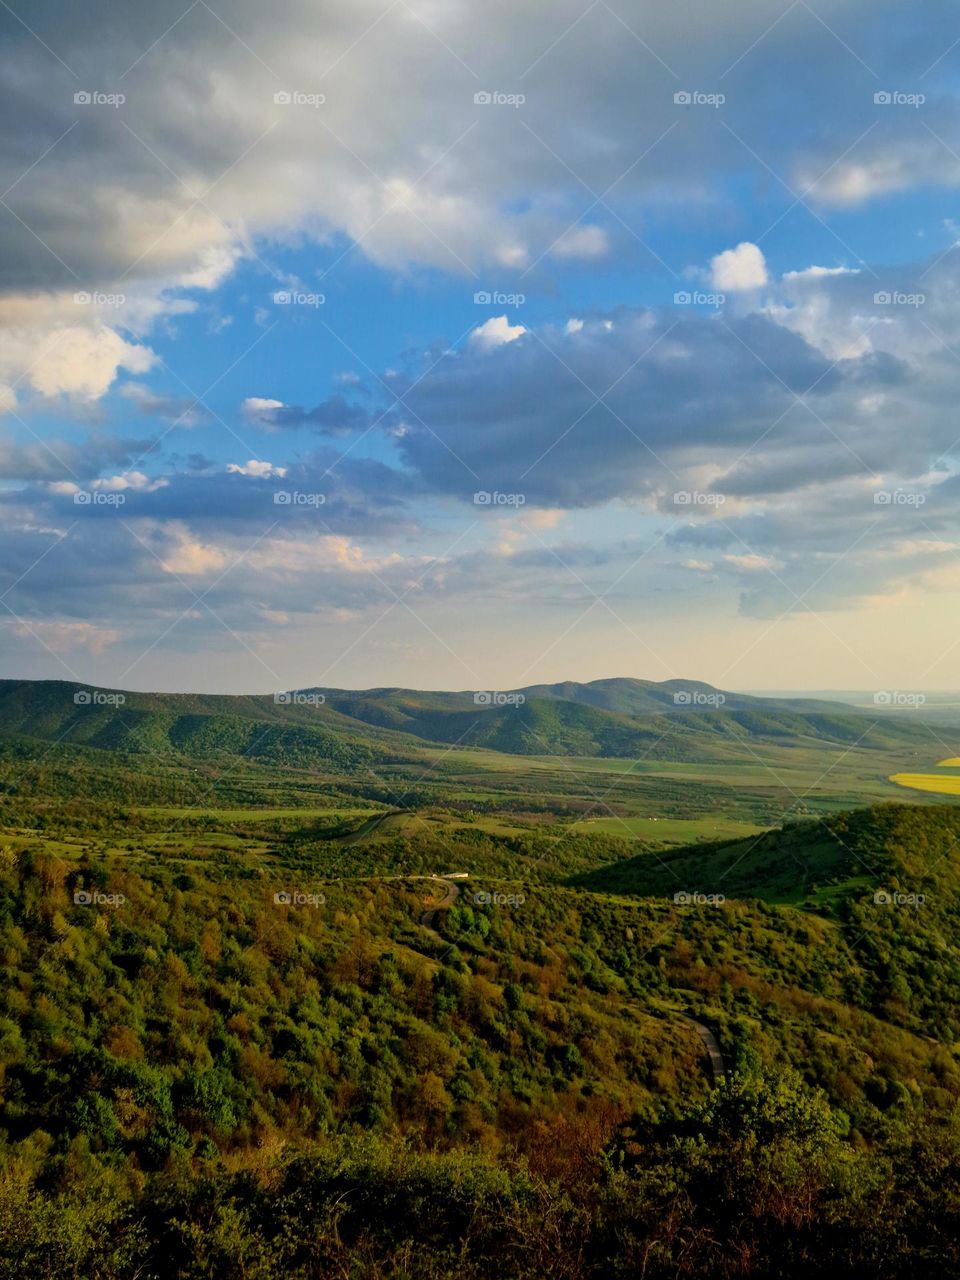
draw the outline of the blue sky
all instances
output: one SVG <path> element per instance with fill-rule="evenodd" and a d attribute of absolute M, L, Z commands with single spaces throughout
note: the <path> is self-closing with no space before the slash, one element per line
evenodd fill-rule
<path fill-rule="evenodd" d="M 747 0 L 740 4 L 494 3 L 479 10 L 458 0 L 253 4 L 68 5 L 44 0 L 4 14 L 0 309 L 0 634 L 2 673 L 161 689 L 264 690 L 314 684 L 505 688 L 541 680 L 690 676 L 737 688 L 951 688 L 960 550 L 956 518 L 960 320 L 958 294 L 960 21 L 951 5 Z"/>

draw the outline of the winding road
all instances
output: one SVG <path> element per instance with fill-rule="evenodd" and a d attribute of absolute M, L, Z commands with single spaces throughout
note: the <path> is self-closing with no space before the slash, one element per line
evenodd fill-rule
<path fill-rule="evenodd" d="M 447 887 L 446 897 L 434 906 L 423 912 L 420 918 L 420 924 L 435 936 L 440 937 L 439 933 L 434 927 L 433 922 L 437 912 L 448 909 L 453 903 L 459 894 L 459 887 L 456 883 L 441 876 L 417 876 L 410 879 L 435 879 L 443 881 Z"/>
<path fill-rule="evenodd" d="M 718 1084 L 725 1078 L 725 1066 L 718 1042 L 713 1032 L 705 1025 L 696 1021 L 688 1015 L 683 1013 L 682 1017 L 697 1030 L 706 1048 L 709 1057 L 714 1084 Z"/>

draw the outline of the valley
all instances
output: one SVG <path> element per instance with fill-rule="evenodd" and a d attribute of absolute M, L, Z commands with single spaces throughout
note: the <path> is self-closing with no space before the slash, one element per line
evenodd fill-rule
<path fill-rule="evenodd" d="M 79 705 L 72 686 L 0 685 L 0 882 L 0 1128 L 7 1166 L 31 1195 L 30 1207 L 0 1178 L 0 1218 L 8 1224 L 1 1267 L 28 1251 L 61 1259 L 63 1273 L 122 1277 L 172 1258 L 180 1274 L 238 1275 L 266 1247 L 276 1270 L 309 1268 L 307 1241 L 336 1269 L 348 1255 L 390 1275 L 415 1258 L 417 1275 L 448 1275 L 447 1238 L 470 1250 L 457 1275 L 631 1275 L 653 1239 L 661 1260 L 650 1274 L 726 1274 L 712 1244 L 719 1230 L 728 1250 L 789 1249 L 801 1266 L 818 1257 L 857 1259 L 877 1248 L 874 1208 L 893 1186 L 915 1217 L 899 1219 L 905 1265 L 932 1247 L 952 1257 L 952 1236 L 904 1170 L 947 1142 L 960 1098 L 960 810 L 932 794 L 909 804 L 890 775 L 943 761 L 942 730 L 876 728 L 853 712 L 766 708 L 718 727 L 681 711 L 653 716 L 672 744 L 668 756 L 579 755 L 582 722 L 560 716 L 561 750 L 501 752 L 373 725 L 372 694 L 345 710 L 263 700 L 130 695 L 130 706 Z M 506 1271 L 488 1250 L 499 1236 L 480 1208 L 494 1188 L 521 1232 Z M 845 1243 L 829 1246 L 802 1213 L 764 1198 L 768 1178 L 835 1219 Z M 749 1211 L 732 1229 L 715 1218 L 733 1189 Z M 646 705 L 620 712 L 631 734 L 652 733 Z M 697 1132 L 708 1164 L 669 1155 Z M 113 1224 L 113 1254 L 89 1231 L 89 1215 Z M 404 1228 L 429 1202 L 438 1234 Z M 294 1188 L 312 1185 L 310 1224 Z M 723 1178 L 704 1196 L 690 1179 Z M 682 736 L 691 757 L 672 758 Z"/>

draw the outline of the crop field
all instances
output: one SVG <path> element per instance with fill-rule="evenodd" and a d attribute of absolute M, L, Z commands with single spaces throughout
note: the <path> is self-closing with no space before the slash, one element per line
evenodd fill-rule
<path fill-rule="evenodd" d="M 898 773 L 891 776 L 890 780 L 898 786 L 912 790 L 947 796 L 960 796 L 960 774 L 952 775 L 944 775 L 929 773 Z"/>

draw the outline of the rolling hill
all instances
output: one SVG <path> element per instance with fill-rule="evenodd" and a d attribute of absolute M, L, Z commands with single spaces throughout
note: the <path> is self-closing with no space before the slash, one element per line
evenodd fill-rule
<path fill-rule="evenodd" d="M 232 756 L 310 767 L 356 768 L 375 758 L 413 758 L 438 745 L 478 748 L 514 755 L 628 758 L 675 761 L 719 761 L 747 757 L 765 742 L 785 747 L 821 742 L 872 750 L 919 750 L 930 745 L 930 735 L 918 720 L 878 720 L 837 704 L 756 698 L 722 692 L 700 682 L 611 680 L 530 687 L 477 702 L 473 691 L 437 692 L 389 688 L 355 691 L 321 688 L 298 691 L 279 701 L 274 695 L 119 694 L 58 681 L 0 681 L 0 737 L 71 743 L 108 751 L 205 759 Z"/>
<path fill-rule="evenodd" d="M 758 1260 L 751 1275 L 808 1275 L 812 1264 L 844 1274 L 922 1274 L 931 1257 L 947 1276 L 960 1210 L 939 1197 L 960 1164 L 960 1071 L 953 1048 L 960 1037 L 960 807 L 890 805 L 837 813 L 732 840 L 669 849 L 592 828 L 596 814 L 783 814 L 806 802 L 824 773 L 846 797 L 889 770 L 888 743 L 931 751 L 923 726 L 766 702 L 655 711 L 593 706 L 590 685 L 509 705 L 475 705 L 472 694 L 389 689 L 289 699 L 142 694 L 95 698 L 75 684 L 0 683 L 0 1274 L 158 1280 L 162 1276 L 463 1276 L 457 1256 L 468 1238 L 484 1262 L 464 1279 L 731 1276 L 716 1247 Z M 877 1272 L 892 1218 L 912 1270 Z M 601 760 L 640 746 L 696 765 Z M 838 1228 L 818 1254 L 800 1229 L 828 1217 Z M 780 754 L 803 764 L 795 780 L 762 763 Z M 718 1047 L 719 1069 L 704 1051 L 703 1030 Z M 779 1266 L 797 1238 L 795 1268 Z"/>
<path fill-rule="evenodd" d="M 823 819 L 796 821 L 745 839 L 719 841 L 650 852 L 593 871 L 575 880 L 578 885 L 597 891 L 671 898 L 677 893 L 722 895 L 726 898 L 754 898 L 773 903 L 803 904 L 807 908 L 836 915 L 879 894 L 923 896 L 924 917 L 928 923 L 953 915 L 960 885 L 960 808 L 946 805 L 925 807 L 893 803 L 829 815 Z"/>
<path fill-rule="evenodd" d="M 817 740 L 879 750 L 929 746 L 930 734 L 917 719 L 879 719 L 861 710 L 824 700 L 762 698 L 722 691 L 699 681 L 673 680 L 660 683 L 626 678 L 529 686 L 494 694 L 489 701 L 478 703 L 474 691 L 439 692 L 386 688 L 353 693 L 321 686 L 308 692 L 324 696 L 325 706 L 373 726 L 394 728 L 427 740 L 526 755 L 544 754 L 619 757 L 644 756 L 654 759 L 722 759 L 754 739 L 790 743 Z"/>

